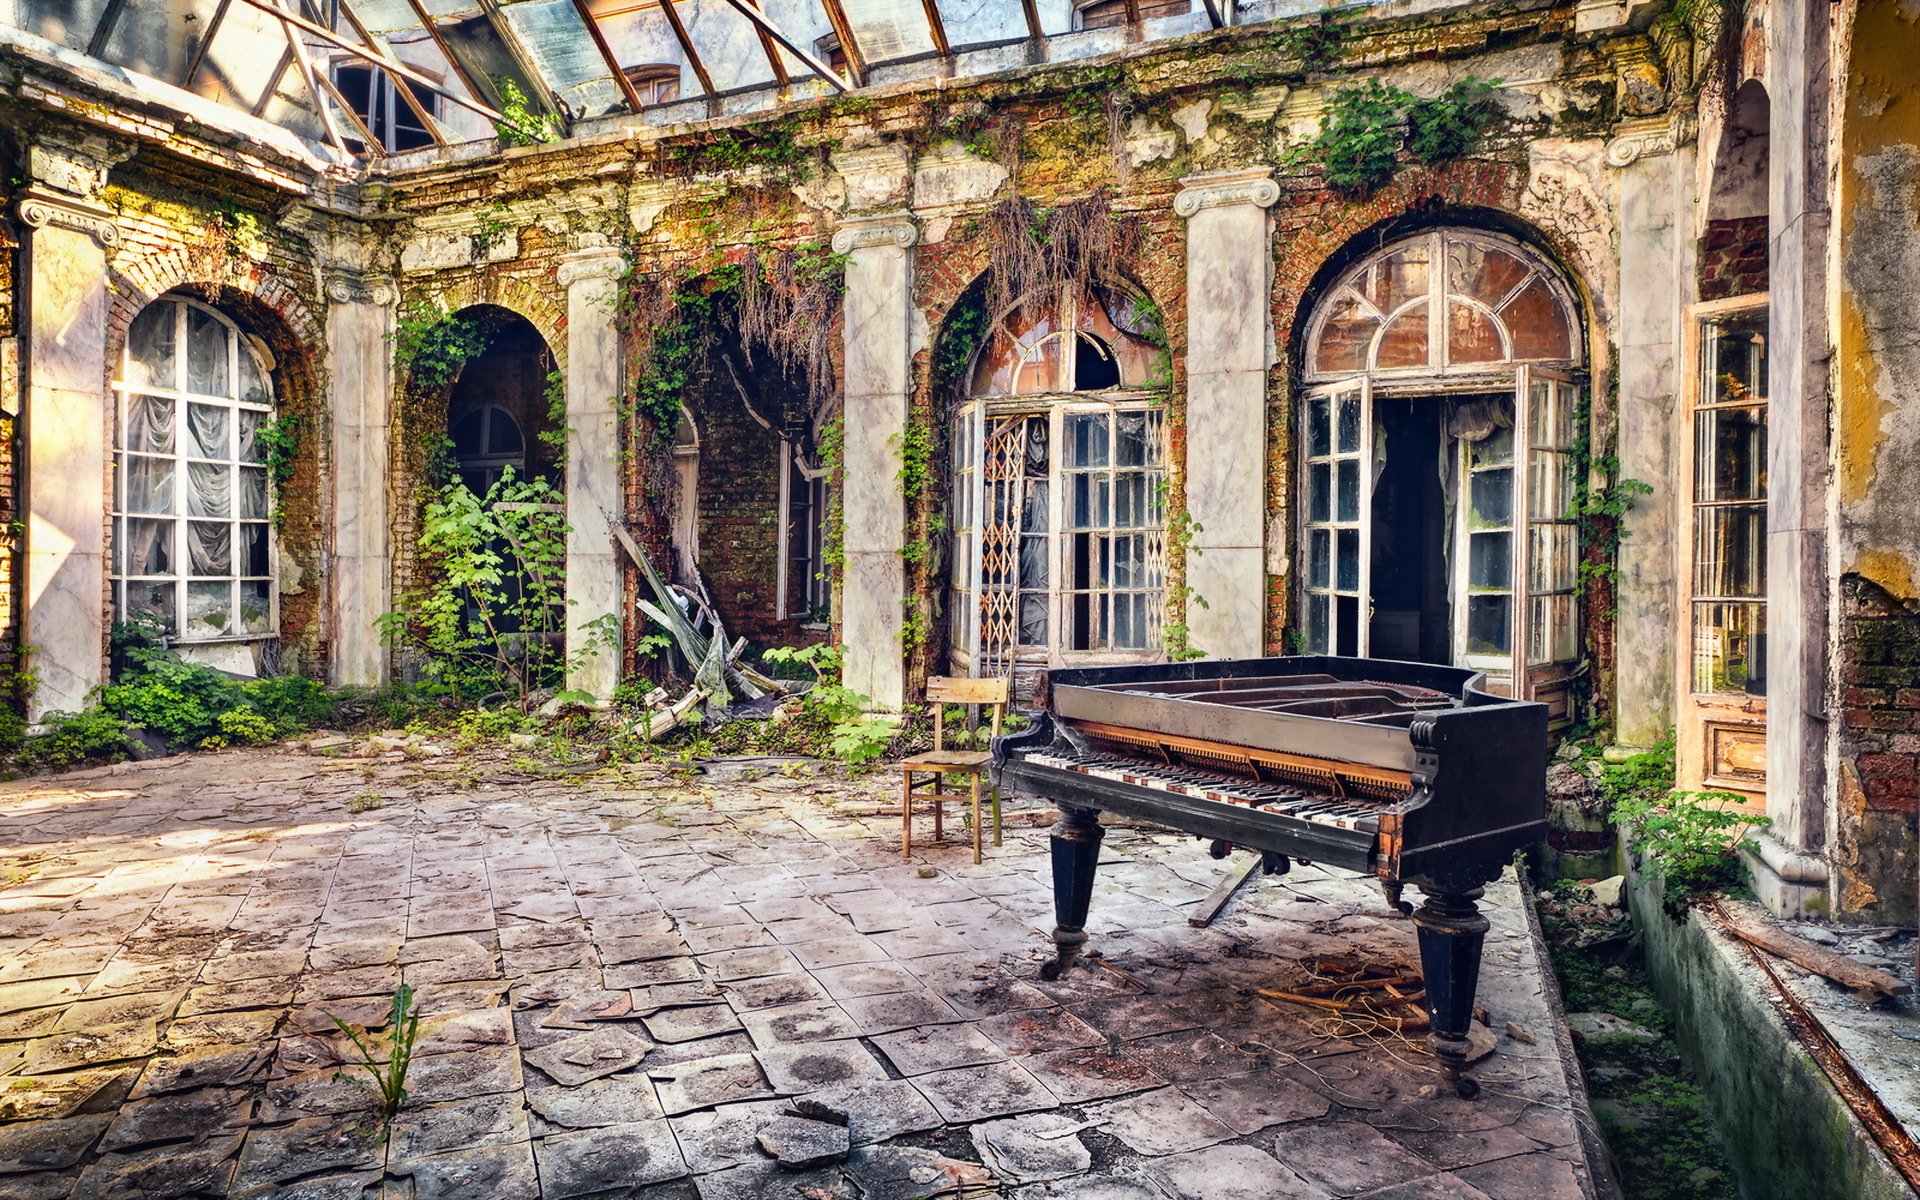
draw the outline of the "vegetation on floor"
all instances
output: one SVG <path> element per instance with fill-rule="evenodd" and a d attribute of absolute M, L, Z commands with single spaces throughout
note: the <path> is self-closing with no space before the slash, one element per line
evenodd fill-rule
<path fill-rule="evenodd" d="M 1624 911 L 1594 903 L 1591 891 L 1575 882 L 1563 881 L 1541 895 L 1539 910 L 1593 1107 L 1622 1185 L 1623 1200 L 1737 1200 L 1740 1191 L 1717 1130 L 1704 1108 L 1700 1090 L 1680 1058 L 1670 1017 L 1652 995 L 1640 950 Z"/>

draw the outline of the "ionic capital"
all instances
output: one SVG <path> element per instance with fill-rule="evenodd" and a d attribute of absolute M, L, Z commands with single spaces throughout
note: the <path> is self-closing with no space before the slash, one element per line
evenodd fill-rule
<path fill-rule="evenodd" d="M 1181 180 L 1183 186 L 1174 201 L 1175 212 L 1181 217 L 1190 218 L 1204 209 L 1225 206 L 1250 204 L 1263 209 L 1271 206 L 1279 199 L 1280 191 L 1269 166 L 1189 176 Z"/>
<path fill-rule="evenodd" d="M 610 246 L 594 246 L 568 252 L 562 255 L 557 270 L 557 279 L 560 286 L 570 288 L 577 283 L 601 279 L 618 279 L 626 269 L 625 257 L 618 249 Z"/>
<path fill-rule="evenodd" d="M 884 247 L 909 248 L 916 244 L 918 237 L 918 227 L 904 212 L 845 220 L 833 236 L 832 247 L 836 254 L 848 254 L 861 249 Z"/>

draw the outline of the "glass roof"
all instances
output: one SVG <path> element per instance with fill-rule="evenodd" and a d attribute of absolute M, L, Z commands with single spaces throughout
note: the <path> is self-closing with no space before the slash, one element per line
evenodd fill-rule
<path fill-rule="evenodd" d="M 1158 0 L 165 0 L 0 0 L 0 22 L 269 121 L 348 153 L 374 155 L 492 137 L 503 112 L 550 118 L 561 132 L 608 118 L 676 122 L 773 107 L 786 100 L 926 77 L 983 74 L 1034 61 L 1056 61 L 1116 51 L 1138 41 L 1324 9 L 1324 0 L 1191 0 L 1184 5 Z"/>

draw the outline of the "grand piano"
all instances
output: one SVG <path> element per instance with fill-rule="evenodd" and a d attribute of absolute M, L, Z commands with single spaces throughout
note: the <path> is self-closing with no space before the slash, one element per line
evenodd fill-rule
<path fill-rule="evenodd" d="M 1321 655 L 1054 671 L 1040 686 L 1031 725 L 994 741 L 992 772 L 1003 790 L 1047 798 L 1060 812 L 1051 837 L 1056 952 L 1041 974 L 1057 979 L 1084 947 L 1104 812 L 1154 823 L 1213 840 L 1217 854 L 1230 846 L 1261 853 L 1268 872 L 1282 871 L 1294 859 L 1368 872 L 1378 878 L 1388 903 L 1415 923 L 1431 1020 L 1428 1046 L 1461 1096 L 1476 1096 L 1479 1086 L 1464 1072 L 1486 920 L 1476 903 L 1517 850 L 1544 838 L 1548 709 L 1490 693 L 1478 671 L 1419 664 Z M 1424 896 L 1418 909 L 1400 898 L 1409 882 Z"/>

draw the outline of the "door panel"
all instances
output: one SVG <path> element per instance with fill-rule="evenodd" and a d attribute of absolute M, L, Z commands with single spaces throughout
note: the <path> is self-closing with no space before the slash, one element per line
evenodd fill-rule
<path fill-rule="evenodd" d="M 1364 378 L 1308 395 L 1305 401 L 1304 506 L 1302 561 L 1305 566 L 1302 624 L 1306 652 L 1366 656 L 1369 650 L 1368 610 L 1371 591 L 1372 410 L 1370 390 Z"/>

